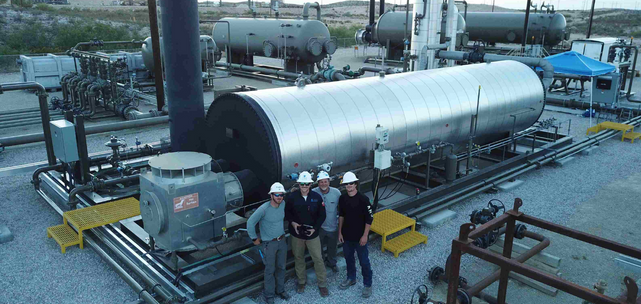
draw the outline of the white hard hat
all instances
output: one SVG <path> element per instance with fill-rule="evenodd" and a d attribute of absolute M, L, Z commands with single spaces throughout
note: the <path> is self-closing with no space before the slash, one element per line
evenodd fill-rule
<path fill-rule="evenodd" d="M 298 183 L 313 183 L 312 177 L 310 173 L 308 171 L 305 171 L 301 172 L 297 180 Z"/>
<path fill-rule="evenodd" d="M 278 193 L 284 193 L 286 192 L 283 185 L 281 183 L 277 182 L 275 182 L 271 187 L 269 193 L 267 194 Z"/>
<path fill-rule="evenodd" d="M 324 171 L 320 171 L 317 175 L 317 181 L 318 181 L 322 179 L 329 179 L 330 177 L 328 173 Z"/>
<path fill-rule="evenodd" d="M 344 184 L 352 183 L 353 182 L 358 181 L 358 179 L 354 173 L 347 171 L 344 175 L 341 183 Z"/>

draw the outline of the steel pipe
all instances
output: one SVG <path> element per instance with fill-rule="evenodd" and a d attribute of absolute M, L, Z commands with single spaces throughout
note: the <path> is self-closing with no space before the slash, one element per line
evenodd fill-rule
<path fill-rule="evenodd" d="M 132 128 L 137 128 L 166 123 L 170 120 L 168 116 L 161 116 L 152 118 L 129 121 L 98 125 L 90 126 L 85 128 L 87 135 L 93 134 L 127 129 Z M 33 133 L 28 135 L 15 136 L 0 138 L 0 146 L 3 147 L 12 146 L 42 141 L 46 139 L 44 133 Z M 53 147 L 52 152 L 53 154 Z"/>
<path fill-rule="evenodd" d="M 543 71 L 543 77 L 542 81 L 546 91 L 554 79 L 554 68 L 548 61 L 542 58 L 536 58 L 512 56 L 489 54 L 478 54 L 471 52 L 471 53 L 456 51 L 437 51 L 436 56 L 438 58 L 457 60 L 465 60 L 471 62 L 492 62 L 508 60 L 518 61 L 529 66 L 540 67 Z"/>
<path fill-rule="evenodd" d="M 37 94 L 39 99 L 39 106 L 41 113 L 41 118 L 47 155 L 48 165 L 56 165 L 56 158 L 53 149 L 53 144 L 51 136 L 51 131 L 49 123 L 50 119 L 47 99 L 48 95 L 44 86 L 36 82 L 24 82 L 22 83 L 8 83 L 0 84 L 0 92 L 5 91 L 20 90 L 33 89 L 37 90 Z"/>
<path fill-rule="evenodd" d="M 304 5 L 302 15 L 303 20 L 308 20 L 309 18 L 309 9 L 312 8 L 316 9 L 317 13 L 317 20 L 321 21 L 321 8 L 318 2 L 306 2 Z"/>
<path fill-rule="evenodd" d="M 285 78 L 295 79 L 301 76 L 309 76 L 304 74 L 300 74 L 278 70 L 258 67 L 246 65 L 232 63 L 216 62 L 215 66 L 237 69 L 242 71 L 253 72 L 258 72 L 266 74 L 273 75 Z"/>

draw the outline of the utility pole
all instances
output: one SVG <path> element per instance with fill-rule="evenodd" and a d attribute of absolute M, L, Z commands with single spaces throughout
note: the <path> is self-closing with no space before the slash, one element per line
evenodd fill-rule
<path fill-rule="evenodd" d="M 492 3 L 492 12 L 494 12 L 495 2 L 495 0 L 493 0 Z"/>
<path fill-rule="evenodd" d="M 525 46 L 527 42 L 527 38 L 529 22 L 529 17 L 531 4 L 531 0 L 527 0 L 526 9 L 524 26 L 524 30 L 522 38 L 522 46 L 521 53 L 524 53 L 525 51 Z"/>
<path fill-rule="evenodd" d="M 590 38 L 592 25 L 594 13 L 595 4 L 596 0 L 593 0 L 592 3 L 590 15 L 589 21 L 588 30 L 586 37 L 586 39 Z"/>

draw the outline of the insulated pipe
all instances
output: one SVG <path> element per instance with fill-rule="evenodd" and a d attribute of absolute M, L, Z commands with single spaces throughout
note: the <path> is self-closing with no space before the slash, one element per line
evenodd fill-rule
<path fill-rule="evenodd" d="M 446 24 L 446 31 L 447 35 L 450 39 L 449 43 L 450 45 L 446 48 L 450 51 L 455 51 L 457 43 L 456 39 L 457 35 L 457 26 L 459 14 L 454 2 L 454 0 L 449 0 L 448 2 Z M 447 66 L 450 67 L 454 66 L 454 60 L 448 60 Z"/>
<path fill-rule="evenodd" d="M 166 94 L 169 106 L 169 122 L 172 151 L 202 151 L 203 141 L 202 135 L 204 128 L 204 110 L 203 85 L 201 71 L 198 4 L 197 0 L 184 0 L 182 1 L 161 1 L 162 32 L 164 41 L 163 47 L 166 81 Z"/>
<path fill-rule="evenodd" d="M 321 21 L 321 8 L 318 2 L 306 2 L 304 5 L 302 15 L 303 20 L 308 20 L 309 18 L 309 8 L 315 8 L 317 11 L 317 20 Z"/>
<path fill-rule="evenodd" d="M 288 78 L 295 79 L 301 76 L 306 77 L 308 75 L 289 72 L 278 70 L 271 69 L 239 64 L 232 63 L 216 62 L 216 66 L 236 69 L 244 71 L 253 72 L 258 72 L 273 75 L 279 76 L 284 78 Z"/>
<path fill-rule="evenodd" d="M 536 58 L 488 54 L 480 54 L 479 57 L 477 53 L 470 52 L 470 53 L 458 51 L 437 51 L 436 57 L 446 59 L 458 60 L 462 61 L 463 60 L 471 62 L 491 62 L 509 60 L 517 61 L 529 66 L 540 67 L 543 71 L 543 77 L 542 81 L 546 91 L 554 79 L 554 68 L 548 61 L 542 58 Z"/>
<path fill-rule="evenodd" d="M 105 124 L 86 127 L 86 133 L 87 135 L 112 131 L 143 127 L 159 124 L 167 123 L 169 120 L 169 116 L 162 116 L 153 118 Z M 0 138 L 0 146 L 3 147 L 12 146 L 30 143 L 43 141 L 47 142 L 46 138 L 51 139 L 49 124 L 47 122 L 47 131 L 44 133 L 34 133 L 25 135 Z M 51 143 L 51 152 L 53 155 L 53 147 Z M 46 132 L 48 132 L 49 136 L 45 136 Z M 55 165 L 55 157 L 53 163 Z"/>
<path fill-rule="evenodd" d="M 39 100 L 39 105 L 41 113 L 41 118 L 48 162 L 50 166 L 56 164 L 56 158 L 53 149 L 53 144 L 51 136 L 50 122 L 50 118 L 47 99 L 48 95 L 44 86 L 36 82 L 25 82 L 21 83 L 8 83 L 0 84 L 0 92 L 7 91 L 17 90 L 36 89 Z"/>

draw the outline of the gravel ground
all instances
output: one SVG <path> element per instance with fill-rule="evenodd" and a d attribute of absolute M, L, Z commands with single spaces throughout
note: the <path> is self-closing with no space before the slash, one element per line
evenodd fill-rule
<path fill-rule="evenodd" d="M 509 192 L 479 195 L 450 208 L 458 214 L 456 218 L 435 228 L 421 228 L 421 232 L 429 236 L 428 244 L 410 249 L 395 259 L 392 254 L 380 252 L 381 239 L 374 240 L 368 245 L 374 274 L 374 295 L 368 301 L 360 298 L 361 278 L 358 274 L 359 284 L 346 291 L 338 290 L 338 283 L 346 277 L 344 269 L 338 274 L 329 273 L 328 280 L 331 297 L 321 300 L 313 281 L 302 296 L 295 293 L 295 279 L 289 277 L 286 287 L 292 298 L 288 303 L 408 303 L 415 286 L 426 283 L 427 269 L 437 265 L 442 267 L 450 250 L 451 240 L 457 235 L 459 226 L 467 221 L 470 212 L 483 206 L 492 198 L 500 199 L 510 207 L 515 197 L 524 199 L 523 211 L 534 216 L 634 246 L 641 243 L 641 237 L 635 230 L 641 208 L 637 200 L 641 192 L 641 145 L 620 142 L 616 137 L 605 142 L 588 156 L 578 156 L 576 160 L 557 168 L 548 166 L 520 177 L 526 184 Z M 5 211 L 0 214 L 0 223 L 8 226 L 15 236 L 15 241 L 0 245 L 0 303 L 32 302 L 45 303 L 121 303 L 135 300 L 138 296 L 91 250 L 81 250 L 77 247 L 68 248 L 66 255 L 60 254 L 59 247 L 53 240 L 46 238 L 46 228 L 61 223 L 61 218 L 33 191 L 28 175 L 0 178 L 0 207 Z M 561 270 L 564 277 L 588 288 L 600 278 L 609 282 L 608 296 L 618 295 L 623 272 L 613 261 L 614 254 L 550 233 L 543 233 L 551 238 L 552 244 L 546 251 L 563 259 Z M 554 298 L 511 282 L 508 297 L 510 303 L 524 304 L 537 303 L 581 303 L 578 299 L 562 292 Z M 44 146 L 41 142 L 17 147 L 10 147 L 0 154 L 0 168 L 45 160 Z M 168 128 L 157 126 L 138 130 L 113 132 L 117 136 L 124 137 L 131 146 L 136 136 L 145 144 L 169 135 Z M 462 261 L 462 275 L 474 283 L 492 271 L 491 265 L 465 255 Z M 37 97 L 20 91 L 0 95 L 2 109 L 37 107 Z M 578 139 L 584 137 L 590 120 L 576 115 L 545 111 L 542 118 L 555 117 L 560 121 L 572 120 L 570 133 Z M 110 134 L 96 134 L 88 137 L 89 152 L 106 151 L 104 145 Z M 354 56 L 348 48 L 335 62 L 337 66 L 343 62 L 351 62 L 354 69 L 362 65 L 355 62 L 363 58 L 344 58 Z M 35 132 L 39 126 L 24 130 L 0 130 L 0 137 Z M 0 74 L 0 82 L 17 81 L 15 74 Z M 239 83 L 232 78 L 220 80 L 219 86 L 232 86 Z M 205 93 L 205 104 L 210 103 L 212 96 Z M 495 283 L 488 291 L 495 294 L 497 288 Z M 568 132 L 563 124 L 559 133 Z M 252 299 L 263 301 L 257 293 Z M 250 83 L 250 80 L 242 79 L 240 83 Z"/>

